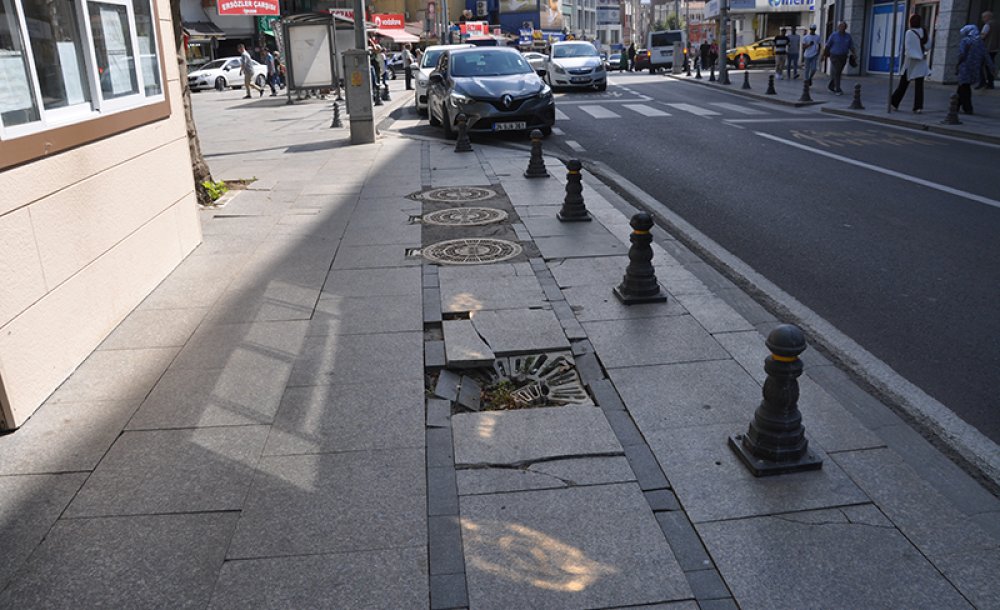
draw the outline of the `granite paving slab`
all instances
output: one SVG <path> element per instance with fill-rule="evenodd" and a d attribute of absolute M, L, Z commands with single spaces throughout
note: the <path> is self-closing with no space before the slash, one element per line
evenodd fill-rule
<path fill-rule="evenodd" d="M 379 383 L 293 387 L 285 391 L 264 450 L 265 455 L 305 454 L 412 447 L 422 448 L 424 444 L 423 418 L 423 387 L 419 380 L 399 380 L 393 384 Z"/>
<path fill-rule="evenodd" d="M 303 283 L 285 281 L 278 277 L 258 277 L 249 282 L 236 281 L 221 296 L 205 319 L 205 325 L 231 324 L 257 322 L 309 320 L 320 295 L 320 288 L 325 274 L 325 270 L 312 273 L 312 278 Z"/>
<path fill-rule="evenodd" d="M 66 516 L 73 517 L 234 510 L 241 508 L 268 432 L 268 426 L 239 426 L 188 430 L 131 431 L 122 433 L 67 509 Z"/>
<path fill-rule="evenodd" d="M 615 297 L 612 290 L 622 281 L 620 276 L 616 282 L 605 285 L 584 285 L 563 289 L 562 293 L 567 301 L 573 308 L 576 318 L 581 322 L 633 319 L 683 315 L 688 311 L 675 300 L 668 298 L 667 302 L 638 304 L 626 306 Z M 651 321 L 647 323 L 654 326 L 656 321 Z"/>
<path fill-rule="evenodd" d="M 168 606 L 174 608 L 203 608 L 209 603 L 211 592 L 224 557 L 225 548 L 237 520 L 237 514 L 211 514 L 161 515 L 61 520 L 52 529 L 14 582 L 0 594 L 0 608 L 151 608 Z"/>
<path fill-rule="evenodd" d="M 228 558 L 257 558 L 412 547 L 427 544 L 427 521 L 425 457 L 422 449 L 396 449 L 383 451 L 363 451 L 316 455 L 276 456 L 263 458 L 244 506 L 241 518 L 228 553 Z"/>
<path fill-rule="evenodd" d="M 570 236 L 582 238 L 586 235 L 605 236 L 610 235 L 606 228 L 599 222 L 564 222 L 555 217 L 526 217 L 522 222 L 534 238 L 561 236 Z"/>
<path fill-rule="evenodd" d="M 822 470 L 759 478 L 754 477 L 727 444 L 729 434 L 745 433 L 749 419 L 743 424 L 725 424 L 644 431 L 650 447 L 669 478 L 673 488 L 692 521 L 698 522 L 773 514 L 779 512 L 816 509 L 867 502 L 868 498 L 816 443 L 810 443 L 810 449 L 824 460 Z"/>
<path fill-rule="evenodd" d="M 513 208 L 521 219 L 536 217 L 555 218 L 562 208 L 562 203 L 542 204 L 537 204 L 533 195 L 520 193 L 510 194 L 510 198 Z"/>
<path fill-rule="evenodd" d="M 373 382 L 389 380 L 396 382 L 403 379 L 423 379 L 423 357 L 422 332 L 401 332 L 365 335 L 313 336 L 307 337 L 301 355 L 294 365 L 287 386 L 302 386 Z"/>
<path fill-rule="evenodd" d="M 172 369 L 216 370 L 238 364 L 244 366 L 252 365 L 252 369 L 268 366 L 283 367 L 294 360 L 302 348 L 308 325 L 308 321 L 273 321 L 248 323 L 204 325 L 196 331 L 171 365 Z"/>
<path fill-rule="evenodd" d="M 712 334 L 713 336 L 727 351 L 758 383 L 763 384 L 767 377 L 764 367 L 765 360 L 770 354 L 765 344 L 765 337 L 757 331 L 749 331 L 729 332 Z"/>
<path fill-rule="evenodd" d="M 421 290 L 421 273 L 419 268 L 413 267 L 389 268 L 357 270 L 330 270 L 323 288 L 322 297 L 356 297 L 389 296 L 419 294 Z"/>
<path fill-rule="evenodd" d="M 693 598 L 692 594 L 638 487 L 633 482 L 609 485 L 462 497 L 460 501 L 463 541 L 471 609 L 545 608 L 550 609 L 604 608 Z"/>
<path fill-rule="evenodd" d="M 71 403 L 45 403 L 14 433 L 0 436 L 0 475 L 53 473 L 92 470 L 115 440 L 138 406 L 139 399 L 128 401 L 114 401 Z"/>
<path fill-rule="evenodd" d="M 187 308 L 183 309 L 137 310 L 132 312 L 100 345 L 97 349 L 104 350 L 167 347 L 182 347 L 208 312 L 206 308 Z"/>
<path fill-rule="evenodd" d="M 566 258 L 622 255 L 628 253 L 628 247 L 611 234 L 595 234 L 586 233 L 578 235 L 543 237 L 536 237 L 534 242 L 541 254 L 546 260 Z"/>
<path fill-rule="evenodd" d="M 592 285 L 613 286 L 621 282 L 630 259 L 626 256 L 606 256 L 590 258 L 572 258 L 549 261 L 548 267 L 561 288 Z"/>
<path fill-rule="evenodd" d="M 0 476 L 0 537 L 3 541 L 3 551 L 0 555 L 0 592 L 4 589 L 35 548 L 44 538 L 86 479 L 87 473 L 12 476 Z M 6 452 L 0 449 L 0 456 L 6 457 Z"/>
<path fill-rule="evenodd" d="M 449 367 L 471 368 L 489 365 L 496 358 L 494 353 L 476 330 L 471 320 L 461 320 L 445 320 L 442 324 L 445 346 L 446 362 Z"/>
<path fill-rule="evenodd" d="M 437 267 L 440 281 L 445 282 L 450 282 L 468 280 L 480 280 L 519 277 L 534 278 L 535 274 L 529 262 L 516 262 L 514 263 L 498 263 L 486 265 L 463 266 L 459 265 L 453 266 L 443 266 Z"/>
<path fill-rule="evenodd" d="M 653 324 L 647 319 L 634 319 L 590 322 L 582 324 L 601 359 L 607 369 L 643 365 L 668 364 L 682 362 L 728 359 L 728 353 L 689 315 L 656 318 Z"/>
<path fill-rule="evenodd" d="M 711 333 L 721 333 L 739 331 L 748 331 L 755 330 L 753 326 L 724 301 L 717 296 L 700 294 L 682 294 L 675 295 L 676 300 L 707 330 Z"/>
<path fill-rule="evenodd" d="M 934 564 L 969 601 L 977 608 L 1000 608 L 1000 583 L 996 577 L 1000 572 L 1000 547 L 987 550 L 962 553 L 934 558 Z"/>
<path fill-rule="evenodd" d="M 768 610 L 812 608 L 972 608 L 953 586 L 895 528 L 851 522 L 840 510 L 823 510 L 699 524 L 697 528 L 740 607 L 746 610 Z"/>
<path fill-rule="evenodd" d="M 622 453 L 622 449 L 600 408 L 587 406 L 556 407 L 453 415 L 452 422 L 454 436 L 456 465 L 493 465 L 500 464 L 519 465 L 550 458 L 595 455 L 608 456 Z"/>
<path fill-rule="evenodd" d="M 570 345 L 559 321 L 551 310 L 529 309 L 512 309 L 499 311 L 477 311 L 472 314 L 471 323 L 496 355 L 522 354 L 530 352 L 569 349 Z"/>
<path fill-rule="evenodd" d="M 409 608 L 427 607 L 429 597 L 426 550 L 420 547 L 336 554 L 229 561 L 224 563 L 209 608 L 241 610 L 248 608 L 309 608 L 318 607 L 364 609 Z"/>
<path fill-rule="evenodd" d="M 47 403 L 114 401 L 131 400 L 143 398 L 177 354 L 178 347 L 118 350 L 102 350 L 93 352 L 48 399 Z"/>
<path fill-rule="evenodd" d="M 885 441 L 863 425 L 835 399 L 814 381 L 807 377 L 803 377 L 799 379 L 800 395 L 798 404 L 807 433 L 828 452 L 835 452 L 882 447 L 886 445 Z"/>
<path fill-rule="evenodd" d="M 268 424 L 272 422 L 292 367 L 292 362 L 269 362 L 267 366 L 254 366 L 258 359 L 241 353 L 230 358 L 228 367 L 214 370 L 168 369 L 129 422 L 127 428 L 132 430 Z"/>
<path fill-rule="evenodd" d="M 406 256 L 406 249 L 403 245 L 393 244 L 389 245 L 365 245 L 349 246 L 341 245 L 333 262 L 333 269 L 356 269 L 389 268 L 412 266 L 418 266 L 422 265 L 422 259 Z M 419 247 L 419 241 L 415 241 L 408 244 L 412 247 Z"/>
<path fill-rule="evenodd" d="M 458 494 L 469 495 L 571 487 L 635 481 L 635 477 L 625 457 L 619 456 L 606 457 L 568 458 L 534 463 L 523 468 L 486 468 L 462 469 L 457 472 Z"/>
<path fill-rule="evenodd" d="M 609 369 L 609 375 L 640 430 L 647 434 L 659 430 L 731 422 L 737 430 L 748 424 L 762 396 L 761 388 L 741 367 L 731 360 L 716 360 L 644 367 Z"/>
<path fill-rule="evenodd" d="M 383 226 L 377 231 L 350 231 L 345 234 L 342 241 L 342 246 L 381 245 L 397 245 L 401 247 L 411 247 L 415 244 L 421 244 L 421 227 L 417 224 L 397 224 Z M 414 214 L 420 211 L 415 209 Z M 352 225 L 352 229 L 357 228 Z"/>
<path fill-rule="evenodd" d="M 352 297 L 326 296 L 317 302 L 307 334 L 313 335 L 363 334 L 409 331 L 423 331 L 420 292 L 404 295 L 397 295 L 393 298 L 369 297 L 362 298 Z"/>
<path fill-rule="evenodd" d="M 440 279 L 442 310 L 449 313 L 457 313 L 488 309 L 512 309 L 538 307 L 547 301 L 542 289 L 535 277 L 491 278 L 450 281 L 443 275 Z"/>

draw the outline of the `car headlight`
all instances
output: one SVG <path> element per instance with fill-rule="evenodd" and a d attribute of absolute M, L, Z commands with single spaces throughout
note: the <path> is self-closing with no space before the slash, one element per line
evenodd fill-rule
<path fill-rule="evenodd" d="M 449 96 L 449 102 L 454 106 L 460 106 L 468 103 L 472 101 L 472 99 L 458 92 L 452 92 Z"/>
<path fill-rule="evenodd" d="M 553 64 L 554 71 L 558 74 L 566 74 L 566 70 L 557 64 Z"/>
<path fill-rule="evenodd" d="M 424 79 L 418 79 L 417 82 L 418 86 L 422 87 L 426 87 L 428 83 L 428 80 Z"/>
<path fill-rule="evenodd" d="M 547 84 L 543 84 L 543 86 L 539 92 L 538 97 L 542 99 L 550 98 L 552 95 L 552 90 Z"/>
<path fill-rule="evenodd" d="M 605 68 L 603 64 L 598 64 L 594 69 L 595 72 L 604 72 L 605 70 Z"/>

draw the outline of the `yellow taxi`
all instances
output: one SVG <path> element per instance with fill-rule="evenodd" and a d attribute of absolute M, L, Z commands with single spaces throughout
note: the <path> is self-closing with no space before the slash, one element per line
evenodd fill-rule
<path fill-rule="evenodd" d="M 738 69 L 748 68 L 755 64 L 774 63 L 774 37 L 770 37 L 755 42 L 751 44 L 737 47 L 727 51 L 727 60 Z"/>

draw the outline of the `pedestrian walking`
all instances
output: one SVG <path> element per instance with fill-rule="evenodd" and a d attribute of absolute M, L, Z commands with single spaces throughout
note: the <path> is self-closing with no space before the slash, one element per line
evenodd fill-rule
<path fill-rule="evenodd" d="M 782 28 L 778 36 L 774 37 L 775 70 L 778 80 L 783 79 L 783 74 L 788 57 L 788 49 L 790 41 L 786 33 L 786 29 Z"/>
<path fill-rule="evenodd" d="M 852 37 L 847 31 L 847 24 L 844 20 L 837 25 L 837 30 L 828 37 L 823 54 L 823 58 L 829 58 L 831 62 L 831 78 L 827 88 L 837 95 L 842 95 L 841 80 L 843 71 L 850 60 L 852 66 L 856 65 L 856 51 Z"/>
<path fill-rule="evenodd" d="M 388 79 L 387 57 L 383 47 L 378 45 L 375 47 L 376 53 L 376 58 L 378 70 L 383 85 L 387 85 Z"/>
<path fill-rule="evenodd" d="M 273 55 L 275 64 L 276 74 L 276 81 L 279 89 L 284 89 L 286 86 L 285 67 L 281 60 L 280 55 L 278 51 L 274 51 Z"/>
<path fill-rule="evenodd" d="M 627 52 L 629 67 L 629 71 L 631 72 L 635 70 L 635 61 L 636 51 L 634 41 L 628 48 Z"/>
<path fill-rule="evenodd" d="M 277 68 L 276 66 L 274 53 L 267 49 L 265 57 L 265 64 L 267 68 L 267 83 L 271 90 L 271 96 L 276 96 Z"/>
<path fill-rule="evenodd" d="M 717 42 L 712 42 L 710 46 L 709 57 L 709 66 L 715 66 L 719 58 L 719 50 Z"/>
<path fill-rule="evenodd" d="M 710 50 L 711 48 L 707 40 L 703 40 L 699 48 L 700 66 L 703 68 L 707 68 L 709 62 Z"/>
<path fill-rule="evenodd" d="M 789 79 L 795 79 L 799 78 L 799 64 L 801 41 L 801 37 L 795 32 L 795 28 L 791 28 L 791 32 L 788 36 L 789 41 L 788 50 L 788 59 L 786 67 L 786 77 Z"/>
<path fill-rule="evenodd" d="M 983 24 L 981 30 L 980 36 L 985 45 L 989 59 L 996 67 L 996 60 L 998 52 L 1000 49 L 1000 25 L 996 24 L 992 11 L 986 11 L 981 15 Z M 995 70 L 984 69 L 982 78 L 977 88 L 995 89 Z"/>
<path fill-rule="evenodd" d="M 411 52 L 409 44 L 405 44 L 402 51 L 402 59 L 404 67 L 405 81 L 405 90 L 413 90 L 412 81 L 412 65 L 415 59 Z"/>
<path fill-rule="evenodd" d="M 820 37 L 816 33 L 817 28 L 816 24 L 809 25 L 809 32 L 802 40 L 802 53 L 804 61 L 805 82 L 811 87 L 813 78 L 818 66 L 818 62 L 822 45 Z"/>
<path fill-rule="evenodd" d="M 910 81 L 914 82 L 914 96 L 913 113 L 921 113 L 923 106 L 924 79 L 930 72 L 928 63 L 926 59 L 926 46 L 928 39 L 928 34 L 922 27 L 922 20 L 920 14 L 912 14 L 909 19 L 909 27 L 904 34 L 903 45 L 903 63 L 901 71 L 899 84 L 893 93 L 890 100 L 891 107 L 897 111 L 902 100 L 906 93 Z"/>
<path fill-rule="evenodd" d="M 240 73 L 244 79 L 244 86 L 245 94 L 244 99 L 248 99 L 252 97 L 250 92 L 251 88 L 257 89 L 262 97 L 264 91 L 263 87 L 258 87 L 254 82 L 253 60 L 243 44 L 237 46 L 237 50 L 240 55 Z"/>
<path fill-rule="evenodd" d="M 962 37 L 959 44 L 958 77 L 958 89 L 959 105 L 962 112 L 969 115 L 973 114 L 972 98 L 971 93 L 973 84 L 978 83 L 985 65 L 986 69 L 994 71 L 995 67 L 986 50 L 986 46 L 981 37 L 977 26 L 970 24 L 960 29 Z"/>

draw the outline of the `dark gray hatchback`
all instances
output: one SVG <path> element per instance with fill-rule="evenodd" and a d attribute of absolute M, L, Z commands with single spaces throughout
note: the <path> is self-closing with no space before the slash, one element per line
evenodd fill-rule
<path fill-rule="evenodd" d="M 441 54 L 435 71 L 431 73 L 428 89 L 428 104 L 429 120 L 432 125 L 442 125 L 448 138 L 456 135 L 456 117 L 461 113 L 466 114 L 469 133 L 490 133 L 539 129 L 546 135 L 550 134 L 555 121 L 555 106 L 551 90 L 538 76 L 521 54 L 514 49 L 481 47 L 450 50 Z"/>

